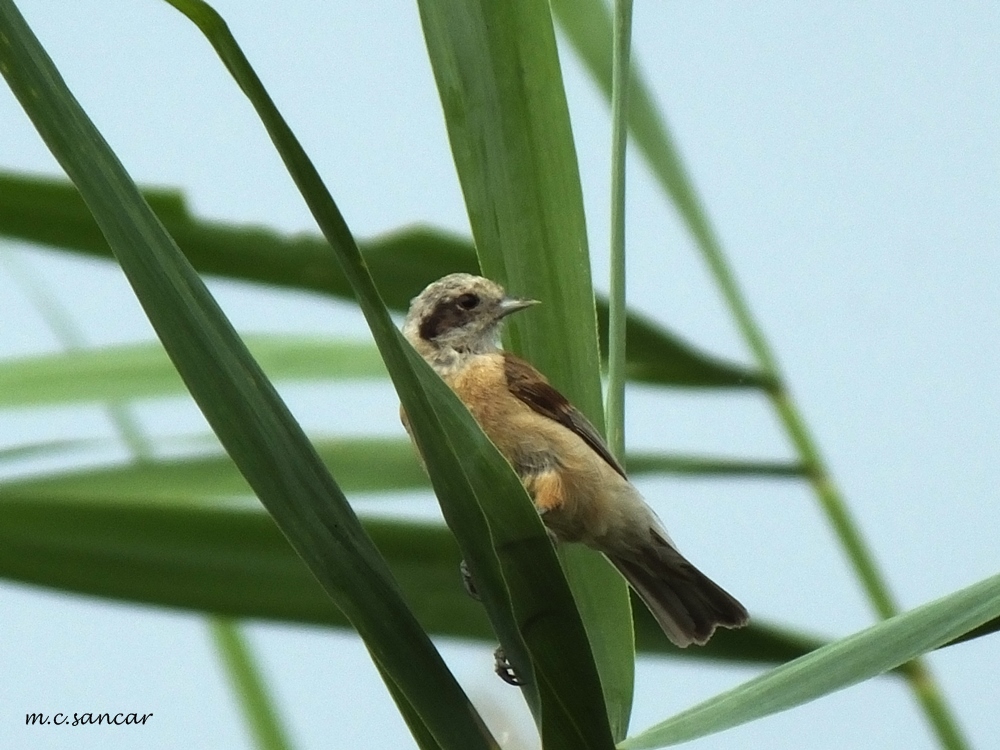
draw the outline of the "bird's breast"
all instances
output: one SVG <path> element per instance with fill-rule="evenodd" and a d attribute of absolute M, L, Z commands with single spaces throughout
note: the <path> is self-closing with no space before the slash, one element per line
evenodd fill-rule
<path fill-rule="evenodd" d="M 501 354 L 477 356 L 461 369 L 443 377 L 469 409 L 487 435 L 518 473 L 539 509 L 544 509 L 544 522 L 563 541 L 580 541 L 601 549 L 619 546 L 624 537 L 648 528 L 650 512 L 636 489 L 573 431 L 536 411 L 508 391 Z M 550 507 L 549 498 L 537 496 L 539 491 L 559 493 L 558 507 Z"/>

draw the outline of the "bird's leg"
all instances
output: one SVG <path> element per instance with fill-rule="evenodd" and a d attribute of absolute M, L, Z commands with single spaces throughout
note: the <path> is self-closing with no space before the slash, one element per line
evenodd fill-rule
<path fill-rule="evenodd" d="M 498 646 L 494 653 L 495 665 L 495 672 L 505 683 L 515 686 L 520 686 L 524 684 L 517 675 L 508 660 L 502 646 Z"/>
<path fill-rule="evenodd" d="M 506 683 L 516 686 L 523 684 L 517 676 L 506 657 L 502 646 L 498 646 L 494 652 L 495 672 Z M 463 585 L 468 595 L 479 602 L 480 597 L 470 570 L 464 558 L 460 563 L 460 569 Z"/>
<path fill-rule="evenodd" d="M 480 601 L 481 599 L 470 570 L 464 558 L 460 563 L 460 572 L 463 586 L 467 594 L 476 601 Z"/>

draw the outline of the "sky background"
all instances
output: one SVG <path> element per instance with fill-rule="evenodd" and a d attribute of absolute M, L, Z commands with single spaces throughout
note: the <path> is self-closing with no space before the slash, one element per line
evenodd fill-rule
<path fill-rule="evenodd" d="M 640 3 L 635 12 L 634 49 L 750 302 L 831 467 L 904 608 L 916 606 L 1000 571 L 998 488 L 1000 204 L 1000 11 L 994 3 Z M 469 232 L 414 3 L 215 3 L 316 164 L 356 235 L 368 236 L 420 221 Z M 316 228 L 251 109 L 195 27 L 164 2 L 19 0 L 19 6 L 82 103 L 137 182 L 181 188 L 197 216 L 296 233 Z M 0 735 L 14 748 L 252 747 L 199 615 L 107 602 L 0 582 Z M 871 623 L 871 615 L 809 491 L 796 483 L 643 478 L 638 482 L 686 553 L 762 617 L 820 634 L 845 635 Z M 342 631 L 253 623 L 247 627 L 298 749 L 412 747 L 412 741 L 358 639 Z M 693 247 L 638 157 L 629 161 L 629 303 L 713 353 L 743 361 L 750 358 Z M 90 344 L 150 339 L 153 335 L 117 267 L 8 244 L 16 259 L 0 267 L 0 357 L 54 350 L 58 344 L 19 286 L 13 267 L 41 279 L 72 311 Z M 690 746 L 697 748 L 920 748 L 934 745 L 909 692 L 886 677 Z M 767 404 L 756 396 L 634 389 L 627 394 L 628 445 L 637 448 L 779 458 L 792 454 Z M 606 289 L 610 128 L 605 103 L 568 48 L 563 63 L 584 187 L 595 279 Z M 216 281 L 211 286 L 240 330 L 367 336 L 361 317 L 345 303 Z M 1000 706 L 991 688 L 1000 660 L 997 636 L 936 653 L 928 659 L 972 744 L 987 748 L 1000 734 Z M 638 730 L 754 675 L 757 670 L 641 658 L 632 728 Z M 337 391 L 296 385 L 283 391 L 296 414 L 312 432 L 401 434 L 392 392 L 374 384 Z M 531 747 L 533 729 L 517 694 L 492 676 L 490 645 L 439 644 L 457 676 L 510 747 Z M 114 434 L 101 409 L 0 414 L 0 447 L 35 439 Z M 0 86 L 0 168 L 61 173 L 7 88 Z M 24 728 L 28 711 L 152 711 L 154 718 L 142 728 Z M 144 404 L 136 411 L 150 435 L 163 440 L 204 430 L 195 407 L 181 399 Z M 360 497 L 360 507 L 431 512 L 423 496 L 386 503 Z M 107 461 L 125 455 L 115 450 L 90 458 Z"/>

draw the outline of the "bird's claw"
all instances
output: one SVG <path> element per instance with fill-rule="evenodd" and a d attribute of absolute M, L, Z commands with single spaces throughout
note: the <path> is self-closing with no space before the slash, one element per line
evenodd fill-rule
<path fill-rule="evenodd" d="M 503 681 L 510 685 L 519 686 L 523 684 L 508 661 L 502 646 L 498 646 L 494 652 L 495 672 Z M 460 570 L 463 586 L 467 594 L 472 598 L 479 601 L 480 597 L 470 570 L 464 558 L 460 563 Z"/>
<path fill-rule="evenodd" d="M 460 563 L 460 572 L 463 586 L 467 594 L 476 601 L 480 601 L 481 598 L 479 594 L 470 570 L 464 558 Z"/>
<path fill-rule="evenodd" d="M 502 646 L 498 646 L 494 653 L 495 665 L 495 672 L 505 683 L 515 686 L 520 686 L 524 684 L 522 680 L 518 677 L 506 656 Z"/>

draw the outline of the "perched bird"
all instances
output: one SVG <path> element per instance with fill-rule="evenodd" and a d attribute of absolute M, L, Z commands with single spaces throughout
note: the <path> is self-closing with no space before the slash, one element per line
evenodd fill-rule
<path fill-rule="evenodd" d="M 467 406 L 484 431 L 515 469 L 548 529 L 560 541 L 581 542 L 603 553 L 637 592 L 671 641 L 680 647 L 707 642 L 717 627 L 738 628 L 749 622 L 746 608 L 681 556 L 662 525 L 590 422 L 528 362 L 498 348 L 500 326 L 507 316 L 538 303 L 507 296 L 501 286 L 485 278 L 460 273 L 449 275 L 429 285 L 413 300 L 402 329 L 406 338 Z"/>

